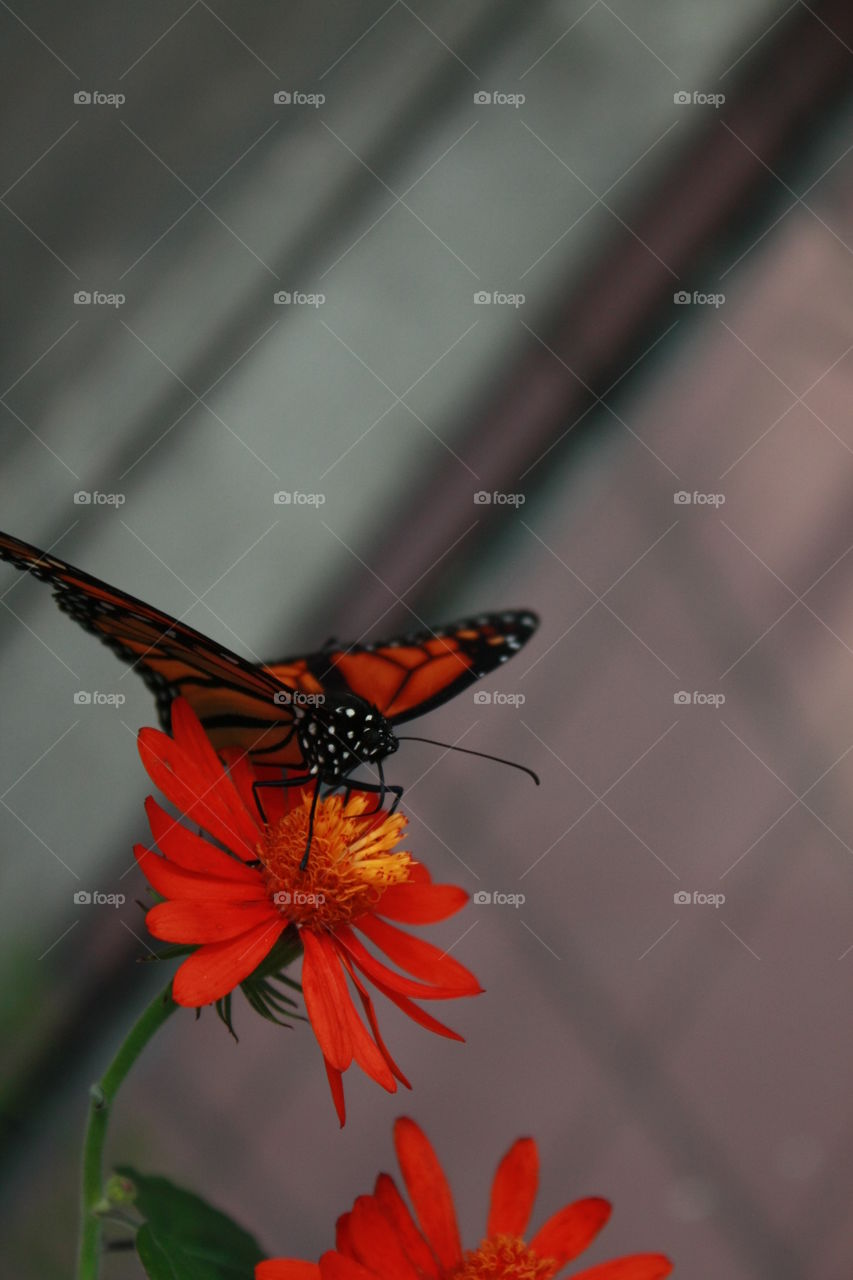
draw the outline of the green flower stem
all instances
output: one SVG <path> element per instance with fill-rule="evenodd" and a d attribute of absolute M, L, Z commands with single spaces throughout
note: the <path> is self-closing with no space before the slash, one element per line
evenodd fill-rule
<path fill-rule="evenodd" d="M 89 1113 L 83 1149 L 82 1178 L 82 1210 L 77 1275 L 77 1280 L 96 1280 L 100 1269 L 102 1220 L 99 1211 L 104 1208 L 102 1162 L 111 1106 L 125 1077 L 153 1035 L 177 1008 L 171 998 L 171 984 L 151 1002 L 128 1034 L 100 1081 L 91 1086 Z"/>

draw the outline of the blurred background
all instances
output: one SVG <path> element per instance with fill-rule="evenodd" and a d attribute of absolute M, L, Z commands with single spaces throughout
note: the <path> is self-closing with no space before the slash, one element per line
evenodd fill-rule
<path fill-rule="evenodd" d="M 849 413 L 853 376 L 853 11 L 837 0 L 631 0 L 292 2 L 13 3 L 0 5 L 7 131 L 1 147 L 3 527 L 174 614 L 248 658 L 272 658 L 489 609 L 532 607 L 543 619 L 535 639 L 494 678 L 418 723 L 418 732 L 517 758 L 542 774 L 541 790 L 495 766 L 410 743 L 392 760 L 391 780 L 405 785 L 411 847 L 436 875 L 479 893 L 524 894 L 523 905 L 474 904 L 438 932 L 488 992 L 445 1012 L 466 1046 L 429 1036 L 388 1007 L 381 1025 L 416 1091 L 391 1098 L 351 1071 L 348 1127 L 339 1135 L 313 1035 L 273 1029 L 236 1001 L 237 1046 L 211 1013 L 172 1019 L 128 1081 L 113 1119 L 111 1154 L 194 1187 L 253 1229 L 271 1253 L 315 1258 L 331 1243 L 334 1217 L 392 1161 L 391 1121 L 407 1111 L 429 1131 L 456 1188 L 466 1243 L 479 1240 L 493 1164 L 519 1133 L 538 1137 L 543 1165 L 538 1220 L 577 1195 L 606 1194 L 616 1214 L 589 1260 L 664 1249 L 691 1280 L 847 1280 L 851 1265 L 853 1005 L 853 433 Z M 2 757 L 3 1275 L 58 1278 L 71 1274 L 86 1090 L 164 973 L 137 962 L 149 953 L 131 844 L 146 833 L 135 731 L 155 718 L 145 687 L 56 609 L 45 586 L 2 566 Z M 126 895 L 120 908 L 74 902 L 79 891 Z M 140 1274 L 127 1254 L 109 1259 L 108 1280 Z"/>

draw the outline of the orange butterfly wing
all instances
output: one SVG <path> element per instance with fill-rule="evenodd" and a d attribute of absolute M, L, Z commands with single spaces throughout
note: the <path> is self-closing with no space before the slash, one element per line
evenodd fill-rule
<path fill-rule="evenodd" d="M 502 664 L 530 638 L 538 626 L 538 618 L 529 611 L 506 611 L 499 614 L 484 615 L 372 645 L 356 645 L 343 649 L 335 646 L 305 658 L 266 667 L 276 678 L 292 678 L 293 662 L 304 664 L 301 680 L 317 679 L 317 691 L 343 689 L 362 697 L 393 723 L 400 723 L 436 708 Z"/>
<path fill-rule="evenodd" d="M 16 538 L 0 533 L 0 558 L 52 585 L 58 606 L 138 672 L 155 695 L 162 724 L 169 729 L 171 700 L 181 695 L 191 704 L 217 751 L 231 746 L 247 752 L 255 763 L 300 769 L 304 763 L 294 730 L 293 703 L 300 697 L 348 692 L 361 697 L 395 725 L 434 709 L 501 665 L 531 637 L 539 621 L 530 611 L 509 611 L 469 619 L 375 644 L 330 647 L 313 654 L 261 665 L 252 664 L 173 617 Z"/>
<path fill-rule="evenodd" d="M 303 761 L 292 729 L 293 715 L 286 696 L 297 684 L 291 684 L 285 671 L 278 678 L 264 668 L 252 664 L 178 620 L 40 550 L 8 535 L 0 533 L 0 558 L 51 584 L 59 607 L 90 632 L 98 636 L 118 656 L 137 670 L 154 694 L 162 724 L 169 729 L 171 700 L 184 696 L 199 717 L 215 748 L 236 747 L 249 753 L 255 762 L 299 767 Z"/>

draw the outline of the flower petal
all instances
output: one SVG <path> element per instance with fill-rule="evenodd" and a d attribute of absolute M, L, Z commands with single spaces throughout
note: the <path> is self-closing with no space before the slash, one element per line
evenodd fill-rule
<path fill-rule="evenodd" d="M 255 1265 L 254 1280 L 320 1280 L 321 1273 L 318 1264 L 292 1259 L 269 1259 Z"/>
<path fill-rule="evenodd" d="M 171 861 L 188 870 L 211 874 L 226 879 L 252 881 L 257 875 L 256 871 L 237 858 L 225 852 L 190 830 L 166 812 L 153 797 L 148 797 L 144 803 L 154 841 L 162 853 Z"/>
<path fill-rule="evenodd" d="M 448 884 L 432 885 L 408 882 L 387 887 L 375 910 L 377 915 L 409 924 L 428 924 L 443 920 L 456 913 L 468 903 L 469 896 L 463 888 Z"/>
<path fill-rule="evenodd" d="M 364 915 L 355 922 L 355 926 L 398 965 L 409 973 L 442 987 L 455 990 L 459 995 L 470 995 L 482 993 L 482 989 L 474 975 L 456 960 L 432 944 L 411 935 L 373 916 Z"/>
<path fill-rule="evenodd" d="M 397 1087 L 390 1062 L 380 1046 L 371 1038 L 360 1019 L 347 989 L 345 1003 L 342 1011 L 348 1027 L 351 1039 L 353 1056 L 361 1069 L 389 1092 L 396 1092 Z"/>
<path fill-rule="evenodd" d="M 330 1065 L 324 1057 L 324 1064 L 332 1098 L 341 1128 L 345 1127 L 346 1119 L 346 1108 L 342 1073 Z"/>
<path fill-rule="evenodd" d="M 198 1007 L 220 999 L 240 984 L 265 958 L 286 926 L 286 921 L 279 917 L 227 941 L 203 946 L 183 961 L 174 978 L 172 992 L 175 1003 L 183 1006 Z"/>
<path fill-rule="evenodd" d="M 601 1264 L 577 1274 L 572 1280 L 662 1280 L 672 1272 L 674 1266 L 666 1256 L 658 1254 L 645 1254 L 628 1256 Z"/>
<path fill-rule="evenodd" d="M 462 1258 L 461 1244 L 452 1195 L 439 1161 L 429 1141 L 417 1125 L 408 1117 L 399 1118 L 394 1127 L 395 1146 L 402 1174 L 420 1227 L 442 1266 L 449 1271 L 458 1264 Z"/>
<path fill-rule="evenodd" d="M 350 1223 L 351 1213 L 347 1212 L 340 1215 L 336 1222 L 336 1234 L 335 1247 L 336 1251 L 348 1257 L 355 1259 L 355 1255 L 350 1233 Z"/>
<path fill-rule="evenodd" d="M 433 1017 L 405 996 L 399 994 L 374 978 L 373 985 L 411 1019 L 433 1033 L 464 1043 L 464 1037 L 454 1031 Z"/>
<path fill-rule="evenodd" d="M 214 783 L 217 802 L 228 814 L 235 828 L 252 848 L 258 836 L 257 805 L 251 801 L 247 806 L 228 772 L 224 768 L 198 717 L 185 698 L 178 698 L 171 704 L 171 724 L 173 740 L 186 757 L 190 759 L 208 786 Z"/>
<path fill-rule="evenodd" d="M 415 1224 L 410 1212 L 392 1178 L 386 1174 L 380 1174 L 377 1179 L 374 1191 L 374 1197 L 391 1224 L 419 1275 L 439 1280 L 440 1272 L 432 1251 Z"/>
<path fill-rule="evenodd" d="M 161 940 L 182 943 L 215 943 L 239 936 L 259 926 L 280 922 L 283 929 L 286 921 L 265 897 L 262 901 L 239 902 L 208 900 L 173 900 L 158 904 L 147 913 L 146 922 L 150 932 Z"/>
<path fill-rule="evenodd" d="M 377 1280 L 376 1276 L 357 1262 L 330 1250 L 320 1258 L 320 1273 L 322 1280 Z"/>
<path fill-rule="evenodd" d="M 255 860 L 260 829 L 242 805 L 237 808 L 231 805 L 232 798 L 240 799 L 223 766 L 217 762 L 219 774 L 211 780 L 197 768 L 194 760 L 178 748 L 171 738 L 154 729 L 142 729 L 138 736 L 138 750 L 147 773 L 158 789 L 185 815 L 246 861 Z"/>
<path fill-rule="evenodd" d="M 249 874 L 250 879 L 238 881 L 230 878 L 219 878 L 206 873 L 200 873 L 184 869 L 142 845 L 136 844 L 133 850 L 138 865 L 156 892 L 165 898 L 174 899 L 204 899 L 231 902 L 268 900 L 266 887 L 260 875 L 244 867 Z"/>
<path fill-rule="evenodd" d="M 538 1154 L 536 1144 L 531 1138 L 523 1138 L 516 1141 L 500 1162 L 493 1181 L 489 1215 L 486 1235 L 490 1237 L 501 1235 L 523 1236 L 533 1208 L 538 1186 Z"/>
<path fill-rule="evenodd" d="M 353 1046 L 348 1021 L 345 1015 L 347 1006 L 351 1007 L 351 1001 L 342 969 L 333 944 L 325 935 L 304 929 L 300 934 L 304 950 L 302 982 L 306 1010 L 325 1059 L 336 1070 L 345 1071 L 353 1059 Z"/>
<path fill-rule="evenodd" d="M 238 747 L 225 747 L 218 754 L 226 766 L 232 782 L 240 797 L 243 804 L 252 815 L 259 815 L 255 794 L 252 787 L 257 779 L 251 762 L 246 752 Z"/>
<path fill-rule="evenodd" d="M 603 1227 L 610 1216 L 611 1207 L 608 1201 L 598 1197 L 589 1197 L 566 1206 L 551 1217 L 536 1234 L 530 1244 L 531 1250 L 543 1259 L 555 1259 L 559 1268 L 584 1251 Z"/>
<path fill-rule="evenodd" d="M 372 1035 L 384 1059 L 395 1078 L 406 1088 L 411 1090 L 412 1085 L 392 1056 L 385 1043 L 380 1031 L 373 1001 L 365 990 L 359 988 L 359 995 L 361 999 Z"/>
<path fill-rule="evenodd" d="M 385 1061 L 393 1074 L 406 1088 L 411 1089 L 411 1084 L 396 1063 L 385 1044 L 380 1031 L 374 1005 L 369 993 L 364 985 L 346 952 L 342 948 L 338 953 L 341 961 L 345 968 L 348 975 L 355 985 L 365 1013 L 371 1033 Z"/>
<path fill-rule="evenodd" d="M 338 925 L 335 931 L 335 936 L 347 950 L 355 963 L 377 986 L 381 984 L 401 994 L 420 999 L 445 999 L 458 998 L 465 993 L 455 988 L 439 987 L 417 982 L 395 972 L 374 957 L 364 946 L 351 927 L 346 925 Z M 359 919 L 359 928 L 362 921 L 365 917 Z"/>
<path fill-rule="evenodd" d="M 349 1223 L 350 1237 L 357 1257 L 369 1270 L 387 1280 L 419 1280 L 418 1273 L 409 1259 L 400 1241 L 378 1203 L 371 1196 L 360 1196 L 355 1201 Z"/>

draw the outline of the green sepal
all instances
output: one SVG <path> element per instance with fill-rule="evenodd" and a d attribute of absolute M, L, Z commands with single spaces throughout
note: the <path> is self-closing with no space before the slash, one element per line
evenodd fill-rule
<path fill-rule="evenodd" d="M 293 1020 L 307 1021 L 306 1017 L 294 1011 L 298 1008 L 297 1002 L 274 984 L 279 984 L 301 994 L 301 985 L 287 976 L 283 969 L 301 954 L 302 948 L 298 932 L 294 927 L 288 927 L 261 963 L 239 986 L 250 1006 L 261 1016 L 279 1026 L 290 1029 Z M 217 1014 L 235 1040 L 239 1040 L 233 1025 L 232 1002 L 232 992 L 228 994 L 215 1003 Z"/>

